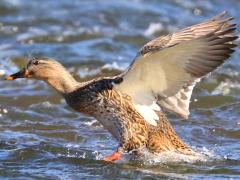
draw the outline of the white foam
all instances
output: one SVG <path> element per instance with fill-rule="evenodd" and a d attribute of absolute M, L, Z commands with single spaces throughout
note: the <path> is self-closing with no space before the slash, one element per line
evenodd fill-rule
<path fill-rule="evenodd" d="M 102 70 L 106 70 L 106 69 L 111 71 L 112 70 L 118 70 L 122 71 L 125 70 L 128 65 L 127 63 L 122 63 L 120 64 L 116 62 L 111 62 L 113 63 L 108 63 L 104 65 L 100 68 L 96 69 L 92 69 L 87 67 L 83 68 L 80 68 L 77 72 L 78 75 L 82 78 L 88 77 L 91 76 L 95 76 L 101 73 Z"/>
<path fill-rule="evenodd" d="M 240 84 L 237 82 L 223 81 L 225 82 L 221 82 L 211 93 L 213 95 L 220 95 L 218 94 L 226 95 L 230 94 L 233 89 L 240 89 Z"/>
<path fill-rule="evenodd" d="M 101 72 L 100 69 L 90 69 L 86 67 L 87 68 L 82 68 L 78 70 L 77 74 L 82 78 L 84 78 L 90 76 L 94 76 L 100 73 Z"/>
<path fill-rule="evenodd" d="M 102 160 L 104 157 L 102 154 L 97 151 L 93 151 L 92 154 L 93 155 L 94 155 L 96 160 Z"/>
<path fill-rule="evenodd" d="M 150 23 L 149 27 L 145 30 L 143 34 L 146 36 L 147 36 L 155 35 L 153 34 L 159 31 L 162 31 L 163 29 L 163 25 L 160 23 Z"/>
<path fill-rule="evenodd" d="M 2 111 L 4 114 L 8 113 L 8 110 L 7 109 L 3 109 Z"/>
<path fill-rule="evenodd" d="M 39 28 L 31 27 L 29 27 L 27 32 L 20 34 L 17 36 L 17 41 L 21 42 L 29 39 L 35 36 L 40 36 L 47 35 L 47 31 L 44 30 Z"/>
<path fill-rule="evenodd" d="M 99 121 L 95 120 L 92 120 L 92 121 L 83 122 L 84 125 L 91 126 Z"/>
<path fill-rule="evenodd" d="M 42 102 L 42 105 L 45 107 L 53 107 L 53 105 L 48 101 L 44 101 L 46 102 Z"/>
<path fill-rule="evenodd" d="M 118 64 L 120 63 L 114 62 L 110 63 L 108 63 L 103 66 L 102 67 L 101 69 L 118 70 L 122 70 L 121 71 L 126 69 L 128 65 L 126 62 L 126 64 L 124 63 Z"/>
<path fill-rule="evenodd" d="M 0 76 L 3 76 L 5 73 L 5 71 L 0 69 Z"/>

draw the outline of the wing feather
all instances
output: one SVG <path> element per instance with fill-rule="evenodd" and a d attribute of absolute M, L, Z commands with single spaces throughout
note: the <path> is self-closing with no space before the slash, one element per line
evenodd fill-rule
<path fill-rule="evenodd" d="M 139 55 L 126 71 L 120 75 L 123 80 L 121 83 L 114 85 L 116 89 L 131 96 L 134 104 L 136 108 L 146 121 L 155 126 L 158 118 L 155 112 L 158 105 L 168 110 L 176 113 L 185 118 L 187 118 L 189 114 L 189 104 L 193 88 L 198 81 L 221 65 L 234 51 L 232 48 L 236 46 L 233 41 L 237 38 L 234 34 L 236 24 L 230 23 L 234 18 L 225 18 L 225 13 L 222 13 L 206 22 L 189 27 L 176 33 L 160 37 L 153 40 L 148 43 L 140 50 Z"/>

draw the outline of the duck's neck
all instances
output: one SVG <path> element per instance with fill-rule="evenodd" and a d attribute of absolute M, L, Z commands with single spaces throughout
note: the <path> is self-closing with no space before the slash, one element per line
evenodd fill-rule
<path fill-rule="evenodd" d="M 47 79 L 46 82 L 51 86 L 58 92 L 63 95 L 70 93 L 76 90 L 81 84 L 82 83 L 77 82 L 71 75 L 71 74 L 66 71 L 64 73 L 60 74 L 59 75 L 59 76 Z"/>

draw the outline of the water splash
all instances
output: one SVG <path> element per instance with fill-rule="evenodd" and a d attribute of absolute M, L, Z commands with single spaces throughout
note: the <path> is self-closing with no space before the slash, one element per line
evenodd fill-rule
<path fill-rule="evenodd" d="M 208 162 L 213 161 L 224 158 L 218 155 L 212 150 L 210 150 L 205 147 L 201 148 L 197 148 L 193 147 L 193 148 L 196 153 L 193 155 L 187 155 L 180 153 L 172 151 L 165 152 L 158 154 L 154 154 L 150 152 L 146 149 L 144 148 L 139 151 L 141 155 L 142 156 L 137 156 L 129 154 L 125 154 L 122 160 L 120 160 L 121 163 L 132 162 L 130 161 L 141 163 L 145 165 L 159 165 L 163 164 L 182 163 L 188 163 L 192 164 L 198 162 Z"/>

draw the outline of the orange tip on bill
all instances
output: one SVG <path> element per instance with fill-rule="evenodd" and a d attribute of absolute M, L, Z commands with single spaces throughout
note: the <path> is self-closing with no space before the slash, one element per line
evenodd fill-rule
<path fill-rule="evenodd" d="M 10 81 L 13 80 L 13 77 L 11 76 L 9 76 L 4 79 Z"/>

